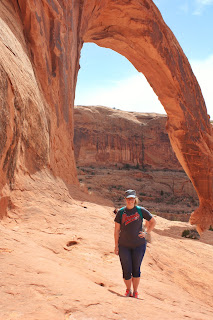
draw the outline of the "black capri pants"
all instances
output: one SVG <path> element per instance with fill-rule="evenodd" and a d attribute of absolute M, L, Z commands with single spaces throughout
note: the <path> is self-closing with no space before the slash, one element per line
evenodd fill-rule
<path fill-rule="evenodd" d="M 141 272 L 140 271 L 141 264 L 146 250 L 146 243 L 145 243 L 140 246 L 135 248 L 128 248 L 121 245 L 119 245 L 119 256 L 122 268 L 123 273 L 123 277 L 125 280 L 129 280 L 133 277 L 138 278 L 136 277 L 140 277 Z"/>

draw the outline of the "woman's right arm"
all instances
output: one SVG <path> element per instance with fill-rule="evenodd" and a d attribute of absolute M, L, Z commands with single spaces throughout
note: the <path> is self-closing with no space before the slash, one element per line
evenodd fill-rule
<path fill-rule="evenodd" d="M 115 222 L 114 237 L 115 243 L 115 247 L 114 252 L 117 256 L 119 251 L 118 247 L 118 243 L 120 230 L 120 223 Z"/>

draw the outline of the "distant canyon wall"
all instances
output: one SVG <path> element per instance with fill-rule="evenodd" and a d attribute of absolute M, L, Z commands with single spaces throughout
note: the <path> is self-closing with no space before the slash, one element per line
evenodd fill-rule
<path fill-rule="evenodd" d="M 76 162 L 78 166 L 91 166 L 110 167 L 115 166 L 119 168 L 128 167 L 136 167 L 141 169 L 164 170 L 183 170 L 171 146 L 168 135 L 165 128 L 167 119 L 166 115 L 150 114 L 131 112 L 127 112 L 100 106 L 76 106 L 74 109 L 74 120 L 75 124 L 74 135 L 74 146 Z"/>
<path fill-rule="evenodd" d="M 84 42 L 93 42 L 100 46 L 112 49 L 126 57 L 138 71 L 143 73 L 157 95 L 168 115 L 166 127 L 172 147 L 179 161 L 192 182 L 199 198 L 200 206 L 192 215 L 191 220 L 202 233 L 213 221 L 213 134 L 202 93 L 188 61 L 174 35 L 164 22 L 158 9 L 151 0 L 78 0 L 74 1 L 52 0 L 35 1 L 31 0 L 1 0 L 0 5 L 0 78 L 1 86 L 0 99 L 2 107 L 0 111 L 0 181 L 1 203 L 7 203 L 4 197 L 8 197 L 14 188 L 21 188 L 16 184 L 21 174 L 31 176 L 38 171 L 46 169 L 54 176 L 59 177 L 68 185 L 78 182 L 73 147 L 73 108 L 81 48 Z"/>

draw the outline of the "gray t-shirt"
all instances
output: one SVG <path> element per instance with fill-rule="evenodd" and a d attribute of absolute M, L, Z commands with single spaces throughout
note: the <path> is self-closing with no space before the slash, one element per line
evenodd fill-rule
<path fill-rule="evenodd" d="M 140 214 L 135 206 L 133 209 L 128 209 L 125 207 L 121 219 L 121 213 L 120 208 L 115 217 L 114 221 L 121 224 L 119 239 L 119 245 L 121 245 L 130 248 L 135 248 L 145 243 L 145 238 L 141 238 L 138 236 L 140 231 L 142 231 L 143 220 L 141 218 Z M 149 221 L 152 217 L 152 215 L 149 211 L 142 207 L 140 207 L 142 212 L 143 218 Z"/>

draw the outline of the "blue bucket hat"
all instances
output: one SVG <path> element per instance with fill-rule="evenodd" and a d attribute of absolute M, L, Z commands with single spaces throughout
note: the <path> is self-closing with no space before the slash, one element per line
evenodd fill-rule
<path fill-rule="evenodd" d="M 130 190 L 125 191 L 125 198 L 136 198 L 136 191 L 134 190 L 128 189 Z"/>

